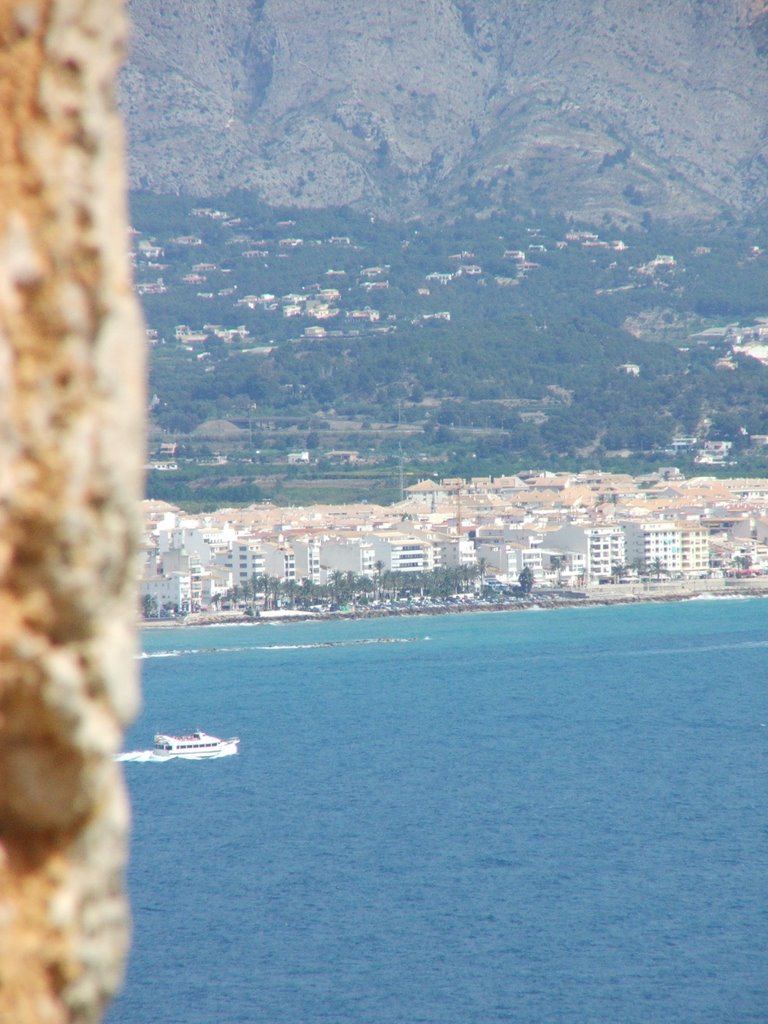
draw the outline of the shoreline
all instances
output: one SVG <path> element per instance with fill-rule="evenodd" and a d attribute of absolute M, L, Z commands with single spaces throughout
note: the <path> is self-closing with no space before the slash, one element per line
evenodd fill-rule
<path fill-rule="evenodd" d="M 687 585 L 661 583 L 638 586 L 607 585 L 587 590 L 536 594 L 528 599 L 421 606 L 409 605 L 368 608 L 362 607 L 341 611 L 308 612 L 291 609 L 262 611 L 250 616 L 245 611 L 197 612 L 167 620 L 140 620 L 140 629 L 173 629 L 219 625 L 262 625 L 317 621 L 339 621 L 414 616 L 427 616 L 489 612 L 501 612 L 628 605 L 647 603 L 678 603 L 698 599 L 768 598 L 768 577 L 765 582 L 732 580 L 725 586 L 721 580 L 716 587 L 700 585 L 716 581 L 689 581 Z M 608 586 L 613 592 L 606 594 Z M 622 593 L 615 592 L 621 586 Z"/>

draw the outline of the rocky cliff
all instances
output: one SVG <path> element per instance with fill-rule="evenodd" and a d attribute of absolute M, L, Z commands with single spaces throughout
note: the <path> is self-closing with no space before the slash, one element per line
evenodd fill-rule
<path fill-rule="evenodd" d="M 132 55 L 123 77 L 123 100 L 131 131 L 131 180 L 135 187 L 213 195 L 234 187 L 250 188 L 269 203 L 302 206 L 352 205 L 373 211 L 421 214 L 465 208 L 483 211 L 514 203 L 565 211 L 589 220 L 637 221 L 643 217 L 702 217 L 756 209 L 768 199 L 768 4 L 763 0 L 401 0 L 377 3 L 356 0 L 134 0 L 128 5 L 134 24 Z"/>
<path fill-rule="evenodd" d="M 141 315 L 131 290 L 126 247 L 122 130 L 115 112 L 114 87 L 125 28 L 121 0 L 53 0 L 44 4 L 0 5 L 0 366 L 0 610 L 0 1020 L 5 1024 L 96 1024 L 120 980 L 128 941 L 128 906 L 122 883 L 127 847 L 128 809 L 122 778 L 113 759 L 121 744 L 121 729 L 136 712 L 138 693 L 135 628 L 138 500 L 142 492 L 144 386 Z"/>

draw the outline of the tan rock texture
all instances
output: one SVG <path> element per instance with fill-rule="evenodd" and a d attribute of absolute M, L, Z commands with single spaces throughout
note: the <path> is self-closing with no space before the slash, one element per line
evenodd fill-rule
<path fill-rule="evenodd" d="M 0 0 L 0 1023 L 96 1022 L 120 980 L 128 937 L 128 912 L 123 890 L 128 808 L 115 755 L 138 700 L 134 652 L 136 509 L 141 487 L 143 396 L 143 330 L 129 275 L 121 125 L 115 109 L 114 88 L 126 26 L 118 0 Z"/>

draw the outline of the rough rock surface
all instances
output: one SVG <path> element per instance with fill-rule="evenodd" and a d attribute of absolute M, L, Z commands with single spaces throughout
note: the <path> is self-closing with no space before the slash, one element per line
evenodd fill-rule
<path fill-rule="evenodd" d="M 97 1021 L 121 974 L 128 933 L 122 878 L 126 853 L 127 805 L 114 754 L 137 703 L 134 650 L 134 522 L 141 481 L 142 330 L 128 275 L 122 133 L 113 98 L 124 30 L 122 4 L 116 0 L 29 0 L 0 6 L 0 566 L 0 1021 L 17 1024 Z"/>
<path fill-rule="evenodd" d="M 701 216 L 756 208 L 768 198 L 767 125 L 768 109 L 768 19 L 765 0 L 434 0 L 376 4 L 334 0 L 130 0 L 134 26 L 132 56 L 122 82 L 131 135 L 131 182 L 136 187 L 217 195 L 232 187 L 251 188 L 270 203 L 304 206 L 351 204 L 371 210 L 422 213 L 453 208 L 492 209 L 513 202 L 569 211 L 588 218 L 640 219 L 646 211 L 655 216 Z"/>

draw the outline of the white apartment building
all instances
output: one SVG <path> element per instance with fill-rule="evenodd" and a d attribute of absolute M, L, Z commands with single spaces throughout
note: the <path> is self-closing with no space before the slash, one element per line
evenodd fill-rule
<path fill-rule="evenodd" d="M 209 571 L 203 573 L 201 580 L 201 604 L 202 608 L 208 608 L 218 599 L 224 597 L 232 588 L 234 583 L 231 571 L 222 565 L 211 565 Z"/>
<path fill-rule="evenodd" d="M 196 527 L 185 525 L 178 525 L 170 529 L 162 528 L 157 531 L 157 537 L 158 549 L 161 556 L 168 552 L 176 550 L 189 555 L 194 555 L 204 564 L 209 564 L 211 557 L 211 549 L 202 530 Z"/>
<path fill-rule="evenodd" d="M 638 561 L 644 563 L 647 569 L 657 564 L 666 573 L 687 575 L 705 572 L 709 569 L 709 537 L 707 528 L 696 523 L 688 522 L 646 521 L 635 523 L 626 523 L 624 527 L 627 545 L 627 557 L 630 562 Z"/>
<path fill-rule="evenodd" d="M 203 593 L 205 588 L 204 577 L 208 575 L 207 570 L 207 563 L 203 564 L 197 554 L 185 552 L 178 548 L 172 548 L 160 556 L 158 572 L 154 579 L 163 579 L 177 576 L 184 578 L 188 581 L 184 584 L 185 606 L 183 610 L 179 604 L 179 610 L 191 611 L 199 609 L 203 603 Z M 152 579 L 154 575 L 148 574 L 147 579 Z"/>
<path fill-rule="evenodd" d="M 292 546 L 286 543 L 275 543 L 263 541 L 261 546 L 263 555 L 263 571 L 265 575 L 287 581 L 296 580 L 295 554 Z"/>
<path fill-rule="evenodd" d="M 648 569 L 657 563 L 665 573 L 679 574 L 682 572 L 682 538 L 677 524 L 666 522 L 625 523 L 628 559 L 632 562 L 642 562 Z"/>
<path fill-rule="evenodd" d="M 565 554 L 570 551 L 582 554 L 585 558 L 587 581 L 594 582 L 601 578 L 610 578 L 615 565 L 624 565 L 633 558 L 627 552 L 627 545 L 623 526 L 616 524 L 601 524 L 587 523 L 566 525 L 547 534 L 548 547 L 562 550 Z"/>
<path fill-rule="evenodd" d="M 515 582 L 523 568 L 529 568 L 533 574 L 536 580 L 541 580 L 544 573 L 543 551 L 538 547 L 532 547 L 526 544 L 512 541 L 482 541 L 477 544 L 476 553 L 478 561 L 484 559 L 486 566 L 486 571 L 496 572 L 502 577 L 508 578 L 511 582 Z"/>
<path fill-rule="evenodd" d="M 236 541 L 215 554 L 214 559 L 215 563 L 223 566 L 231 571 L 234 585 L 242 585 L 250 581 L 254 575 L 259 576 L 265 574 L 265 561 L 261 541 L 257 539 L 244 539 Z"/>
<path fill-rule="evenodd" d="M 471 538 L 464 536 L 460 537 L 444 535 L 439 535 L 433 538 L 434 556 L 434 568 L 453 568 L 477 565 L 477 558 L 475 544 Z"/>
<path fill-rule="evenodd" d="M 365 535 L 372 543 L 377 561 L 381 561 L 385 571 L 398 572 L 410 572 L 431 571 L 434 567 L 435 562 L 433 545 L 429 542 L 397 531 L 390 531 Z"/>
<path fill-rule="evenodd" d="M 544 574 L 556 585 L 578 585 L 587 578 L 587 556 L 585 552 L 571 551 L 564 551 L 551 548 L 541 548 Z"/>
<path fill-rule="evenodd" d="M 295 578 L 299 580 L 307 579 L 316 584 L 321 583 L 321 550 L 322 544 L 319 538 L 292 539 L 291 544 L 294 554 Z"/>
<path fill-rule="evenodd" d="M 336 536 L 329 538 L 324 538 L 320 548 L 320 561 L 326 576 L 335 571 L 352 572 L 358 575 L 375 576 L 377 558 L 374 546 L 370 539 L 364 539 L 360 537 L 352 537 Z"/>
<path fill-rule="evenodd" d="M 192 597 L 192 578 L 190 572 L 174 572 L 164 576 L 145 577 L 139 581 L 139 594 L 142 599 L 147 596 L 153 598 L 158 612 L 170 607 L 174 608 L 180 613 L 185 614 L 191 611 L 193 606 Z"/>

